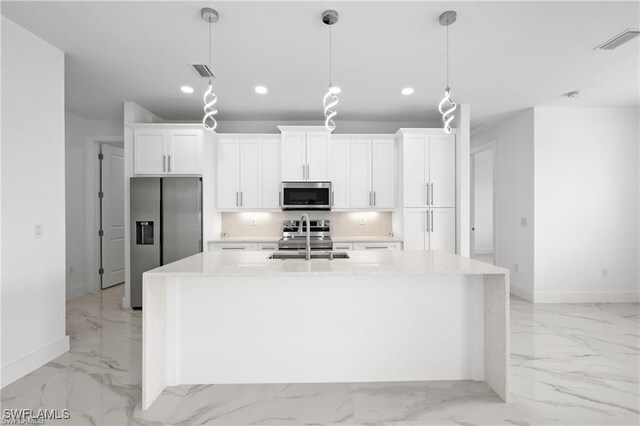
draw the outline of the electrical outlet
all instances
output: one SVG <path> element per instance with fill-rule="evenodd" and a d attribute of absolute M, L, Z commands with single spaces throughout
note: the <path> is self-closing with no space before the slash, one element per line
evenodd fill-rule
<path fill-rule="evenodd" d="M 602 268 L 601 272 L 601 276 L 604 277 L 608 277 L 608 269 L 606 268 Z"/>
<path fill-rule="evenodd" d="M 253 217 L 251 219 L 251 226 L 256 226 L 257 224 L 256 219 L 257 218 Z"/>
<path fill-rule="evenodd" d="M 360 225 L 366 225 L 366 219 L 363 217 L 361 217 L 360 221 Z"/>
<path fill-rule="evenodd" d="M 35 223 L 34 226 L 34 238 L 42 238 L 43 236 L 43 227 L 41 223 Z"/>
<path fill-rule="evenodd" d="M 519 266 L 516 262 L 516 264 L 514 264 L 514 272 L 519 272 Z"/>
<path fill-rule="evenodd" d="M 521 226 L 522 227 L 526 227 L 528 226 L 527 222 L 527 218 L 523 217 L 522 216 L 520 220 Z"/>

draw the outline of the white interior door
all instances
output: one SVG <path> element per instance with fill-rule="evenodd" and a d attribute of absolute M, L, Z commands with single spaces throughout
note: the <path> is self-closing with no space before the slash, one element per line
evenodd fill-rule
<path fill-rule="evenodd" d="M 472 198 L 471 215 L 472 221 L 471 244 L 471 256 L 476 259 L 487 262 L 493 263 L 494 252 L 494 196 L 493 189 L 494 185 L 493 180 L 493 149 L 488 149 L 471 154 L 471 169 L 472 183 L 471 188 Z"/>
<path fill-rule="evenodd" d="M 102 164 L 102 191 L 104 195 L 102 199 L 102 266 L 103 270 L 102 283 L 102 289 L 124 282 L 125 270 L 124 207 L 124 150 L 110 145 L 101 145 L 101 151 L 103 155 Z"/>

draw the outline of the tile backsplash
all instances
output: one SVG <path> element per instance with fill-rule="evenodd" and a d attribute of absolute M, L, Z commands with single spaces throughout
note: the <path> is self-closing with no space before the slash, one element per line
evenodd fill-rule
<path fill-rule="evenodd" d="M 258 237 L 281 236 L 282 232 L 282 221 L 288 219 L 299 219 L 303 212 L 234 212 L 221 214 L 221 224 L 222 236 L 233 237 Z M 392 231 L 392 212 L 368 212 L 311 212 L 310 219 L 331 219 L 332 235 L 337 236 L 389 236 Z"/>

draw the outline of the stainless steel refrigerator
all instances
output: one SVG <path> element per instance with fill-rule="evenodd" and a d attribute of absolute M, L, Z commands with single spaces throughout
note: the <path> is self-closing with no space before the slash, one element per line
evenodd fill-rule
<path fill-rule="evenodd" d="M 154 177 L 130 178 L 130 211 L 131 303 L 132 308 L 139 309 L 143 307 L 142 292 L 142 274 L 147 271 L 192 255 L 202 251 L 202 179 L 185 177 L 158 178 Z"/>

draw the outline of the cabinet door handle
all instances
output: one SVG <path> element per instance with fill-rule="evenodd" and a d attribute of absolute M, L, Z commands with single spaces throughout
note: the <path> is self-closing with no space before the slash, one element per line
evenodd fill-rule
<path fill-rule="evenodd" d="M 430 184 L 430 205 L 432 205 L 433 207 L 434 187 L 432 181 Z"/>
<path fill-rule="evenodd" d="M 167 156 L 165 155 L 163 155 L 163 172 L 164 172 L 168 171 L 166 169 L 166 164 Z"/>
<path fill-rule="evenodd" d="M 302 172 L 303 170 L 302 180 L 306 180 L 306 169 L 305 164 L 302 164 Z"/>
<path fill-rule="evenodd" d="M 425 186 L 425 204 L 428 205 L 429 205 L 429 183 L 426 183 Z"/>
<path fill-rule="evenodd" d="M 243 204 L 243 193 L 244 192 L 240 191 L 240 206 L 244 205 Z"/>
<path fill-rule="evenodd" d="M 236 192 L 236 205 L 238 208 L 239 204 L 239 192 Z"/>
<path fill-rule="evenodd" d="M 220 249 L 225 250 L 245 250 L 245 247 L 223 247 Z"/>
<path fill-rule="evenodd" d="M 435 231 L 434 230 L 434 223 L 433 208 L 431 211 L 431 232 Z"/>
<path fill-rule="evenodd" d="M 429 210 L 426 210 L 425 212 L 425 216 L 426 232 L 430 232 L 429 217 Z"/>
<path fill-rule="evenodd" d="M 388 249 L 388 247 L 386 246 L 366 246 L 365 249 Z"/>
<path fill-rule="evenodd" d="M 279 206 L 282 207 L 282 193 L 280 190 L 279 195 Z"/>
<path fill-rule="evenodd" d="M 331 195 L 330 204 L 333 208 L 334 202 L 334 191 L 331 191 Z"/>
<path fill-rule="evenodd" d="M 373 192 L 369 191 L 369 206 L 372 206 L 372 193 Z"/>
<path fill-rule="evenodd" d="M 373 191 L 373 206 L 376 206 L 376 191 Z"/>
<path fill-rule="evenodd" d="M 309 164 L 306 165 L 307 173 L 307 180 L 311 179 L 310 178 L 310 169 Z"/>
<path fill-rule="evenodd" d="M 168 167 L 167 165 L 168 172 L 171 172 L 171 155 L 168 155 L 167 158 L 168 162 L 167 160 Z"/>

